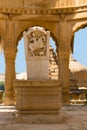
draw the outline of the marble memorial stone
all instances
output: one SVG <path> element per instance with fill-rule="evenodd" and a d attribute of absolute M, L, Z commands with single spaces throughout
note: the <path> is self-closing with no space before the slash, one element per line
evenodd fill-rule
<path fill-rule="evenodd" d="M 49 58 L 49 46 L 50 32 L 45 30 L 43 27 L 42 27 L 34 26 L 36 27 L 32 27 L 28 29 L 28 31 L 23 33 L 24 37 L 25 51 L 26 58 L 27 70 L 27 78 L 30 79 L 46 79 L 50 78 L 48 76 Z"/>

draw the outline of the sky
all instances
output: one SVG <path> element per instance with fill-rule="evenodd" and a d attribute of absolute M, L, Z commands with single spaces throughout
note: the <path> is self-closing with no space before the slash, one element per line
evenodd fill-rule
<path fill-rule="evenodd" d="M 73 57 L 78 61 L 85 66 L 87 66 L 87 28 L 83 28 L 85 29 L 80 29 L 79 31 L 75 33 L 74 44 L 74 52 Z M 26 64 L 25 57 L 24 53 L 25 55 L 24 46 L 24 42 L 23 37 L 20 42 L 19 40 L 18 50 L 15 67 L 16 69 L 16 73 L 26 72 Z M 0 74 L 3 73 L 5 73 L 5 64 L 3 52 L 1 53 L 0 54 Z M 50 42 L 52 46 L 54 43 L 52 39 L 50 39 Z"/>
<path fill-rule="evenodd" d="M 82 64 L 86 66 L 87 68 L 87 27 L 83 29 L 81 29 L 77 32 L 75 33 L 74 44 L 74 52 L 73 57 Z"/>

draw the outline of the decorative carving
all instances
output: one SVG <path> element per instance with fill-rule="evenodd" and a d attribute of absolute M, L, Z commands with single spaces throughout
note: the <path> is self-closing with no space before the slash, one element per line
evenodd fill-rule
<path fill-rule="evenodd" d="M 36 26 L 35 27 L 31 27 L 26 34 L 26 32 L 24 33 L 27 37 L 26 36 L 28 43 L 28 51 L 30 51 L 32 56 L 46 56 L 47 48 L 47 33 L 44 28 Z"/>
<path fill-rule="evenodd" d="M 26 58 L 27 70 L 27 79 L 42 79 L 40 80 L 44 79 L 48 79 L 49 77 L 48 73 L 49 61 L 49 44 L 50 36 L 50 32 L 45 30 L 43 27 L 35 26 L 30 28 L 29 28 L 27 32 L 25 31 L 23 34 L 24 38 L 25 54 Z"/>
<path fill-rule="evenodd" d="M 19 14 L 17 15 L 24 14 L 59 14 L 63 13 L 61 14 L 65 13 L 63 14 L 68 13 L 72 13 L 76 12 L 87 11 L 87 6 L 86 5 L 82 6 L 78 7 L 80 6 L 76 7 L 71 8 L 73 9 L 69 8 L 65 7 L 67 8 L 49 8 L 51 9 L 44 8 L 46 9 L 38 8 L 26 8 L 28 9 L 22 8 L 0 8 L 0 13 L 9 14 L 17 14 L 15 15 Z"/>
<path fill-rule="evenodd" d="M 64 22 L 65 18 L 65 14 L 61 14 L 60 17 L 61 21 Z"/>
<path fill-rule="evenodd" d="M 32 55 L 38 56 L 42 55 L 46 55 L 46 35 L 45 37 L 44 32 L 42 36 L 38 30 L 37 28 L 36 30 L 33 31 L 35 32 L 30 32 L 29 37 L 29 48 L 31 51 Z"/>
<path fill-rule="evenodd" d="M 16 14 L 14 14 L 8 13 L 8 16 L 11 21 L 12 19 L 15 15 Z"/>

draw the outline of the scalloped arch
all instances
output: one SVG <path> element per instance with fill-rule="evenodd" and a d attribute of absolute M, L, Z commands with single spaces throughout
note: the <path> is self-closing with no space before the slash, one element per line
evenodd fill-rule
<path fill-rule="evenodd" d="M 58 47 L 58 37 L 57 39 L 55 35 L 52 30 L 51 28 L 51 30 L 47 27 L 46 26 L 38 25 L 37 24 L 32 26 L 27 26 L 26 28 L 26 26 L 23 28 L 21 30 L 16 40 L 16 44 L 17 46 L 19 41 L 23 36 L 23 32 L 28 30 L 28 28 L 35 26 L 37 26 L 44 27 L 46 31 L 47 30 L 50 31 L 50 35 L 54 41 L 57 49 Z"/>
<path fill-rule="evenodd" d="M 71 49 L 73 52 L 74 42 L 74 36 L 75 32 L 76 32 L 83 28 L 87 27 L 87 19 L 86 21 L 82 21 L 81 23 L 81 21 L 77 23 L 76 22 L 72 29 L 71 37 L 70 38 L 70 43 Z"/>

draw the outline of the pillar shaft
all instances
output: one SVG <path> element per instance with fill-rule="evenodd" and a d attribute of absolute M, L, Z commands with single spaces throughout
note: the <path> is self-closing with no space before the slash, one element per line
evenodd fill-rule
<path fill-rule="evenodd" d="M 11 51 L 13 52 L 9 51 L 6 51 L 5 54 L 5 62 L 6 66 L 5 71 L 5 91 L 4 96 L 5 94 L 4 99 L 4 104 L 7 105 L 14 105 L 15 103 L 15 96 L 14 93 L 15 95 L 13 85 L 13 80 L 14 80 L 16 76 L 15 75 L 15 52 Z"/>
<path fill-rule="evenodd" d="M 67 30 L 68 32 L 67 26 L 67 22 L 65 22 L 62 18 L 62 21 L 60 23 L 60 31 L 59 46 L 58 50 L 59 62 L 59 77 L 62 81 L 62 95 L 63 99 L 62 97 L 63 101 L 63 104 L 67 104 L 65 103 L 69 102 L 69 55 L 70 49 L 68 41 L 68 35 Z"/>
<path fill-rule="evenodd" d="M 6 31 L 7 29 L 6 34 L 6 39 L 4 48 L 5 62 L 5 66 L 6 64 L 5 69 L 5 87 L 4 100 L 4 104 L 7 105 L 14 105 L 15 103 L 14 94 L 13 81 L 15 78 L 15 60 L 16 56 L 15 41 L 15 32 L 14 21 L 10 20 L 7 20 L 6 25 Z"/>
<path fill-rule="evenodd" d="M 59 60 L 59 76 L 62 81 L 62 94 L 63 104 L 68 104 L 69 102 L 69 54 L 65 53 L 61 54 L 60 53 Z"/>

